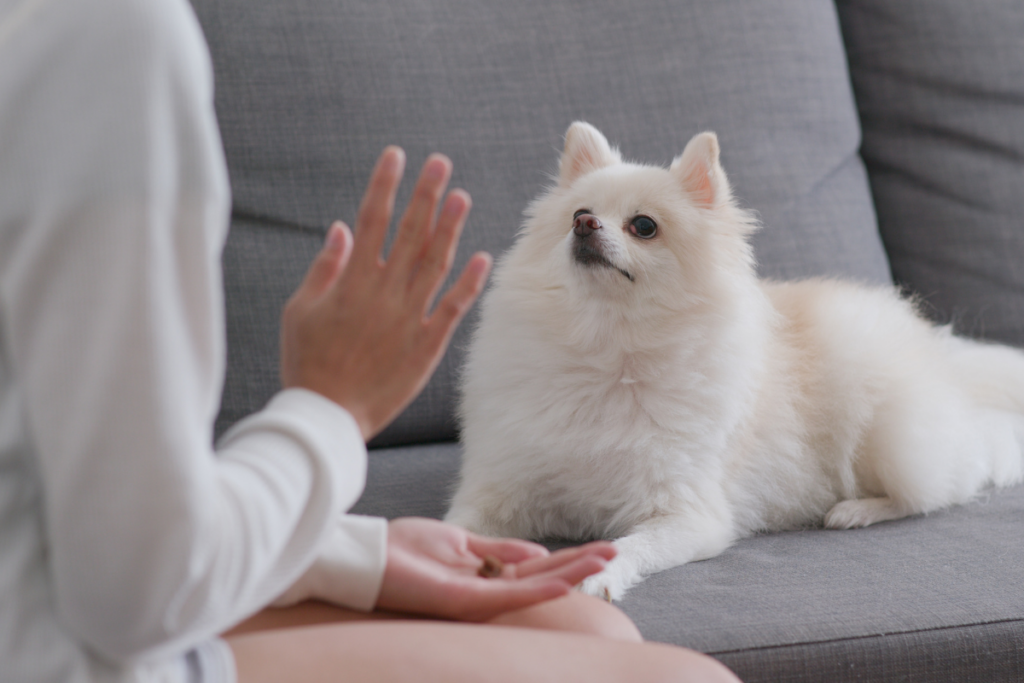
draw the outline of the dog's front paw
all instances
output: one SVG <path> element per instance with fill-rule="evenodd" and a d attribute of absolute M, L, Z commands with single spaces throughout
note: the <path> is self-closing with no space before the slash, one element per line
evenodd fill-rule
<path fill-rule="evenodd" d="M 641 577 L 621 563 L 612 562 L 601 572 L 589 577 L 582 582 L 578 588 L 582 592 L 609 601 L 618 601 L 623 597 L 627 590 L 639 582 Z"/>
<path fill-rule="evenodd" d="M 582 592 L 610 602 L 619 600 L 624 592 L 624 589 L 614 593 L 611 586 L 604 579 L 603 573 L 586 578 L 577 588 Z"/>

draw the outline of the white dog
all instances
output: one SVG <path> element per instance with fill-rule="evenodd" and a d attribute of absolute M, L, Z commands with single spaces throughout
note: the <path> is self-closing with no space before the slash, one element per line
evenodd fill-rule
<path fill-rule="evenodd" d="M 524 229 L 497 269 L 472 344 L 465 373 L 461 409 L 464 456 L 461 479 L 447 520 L 481 533 L 539 539 L 615 538 L 619 556 L 583 586 L 584 591 L 617 599 L 649 573 L 717 555 L 737 539 L 764 530 L 788 529 L 821 523 L 832 528 L 860 527 L 968 501 L 986 486 L 1020 482 L 1024 468 L 1024 352 L 968 341 L 925 322 L 891 288 L 871 288 L 822 279 L 785 283 L 759 281 L 748 237 L 757 227 L 754 217 L 734 204 L 714 133 L 697 134 L 668 170 L 624 162 L 598 130 L 578 121 L 568 129 L 557 184 L 528 207 Z"/>

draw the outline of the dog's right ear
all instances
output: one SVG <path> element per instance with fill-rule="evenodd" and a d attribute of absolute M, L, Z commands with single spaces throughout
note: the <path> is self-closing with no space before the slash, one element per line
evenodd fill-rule
<path fill-rule="evenodd" d="M 620 162 L 621 158 L 617 150 L 612 149 L 602 133 L 586 122 L 576 121 L 568 128 L 565 138 L 565 143 L 559 166 L 559 184 L 564 187 L 569 185 L 578 178 L 586 173 Z"/>

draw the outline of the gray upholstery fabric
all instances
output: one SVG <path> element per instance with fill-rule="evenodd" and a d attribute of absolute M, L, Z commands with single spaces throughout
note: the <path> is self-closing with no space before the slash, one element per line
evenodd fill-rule
<path fill-rule="evenodd" d="M 952 321 L 960 332 L 1024 346 L 1024 165 L 1024 4 L 1017 0 L 840 0 L 839 5 L 852 76 L 864 132 L 863 153 L 870 175 L 881 230 L 896 279 L 923 297 L 927 308 L 938 321 Z"/>
<path fill-rule="evenodd" d="M 1020 543 L 1024 504 L 1024 486 L 994 493 L 982 501 L 927 516 L 899 520 L 857 530 L 841 531 L 818 529 L 765 535 L 743 540 L 717 558 L 672 569 L 652 577 L 639 590 L 627 595 L 622 605 L 646 634 L 710 652 L 822 642 L 884 634 L 912 632 L 1024 618 L 1024 544 Z"/>
<path fill-rule="evenodd" d="M 403 516 L 419 516 L 441 519 L 445 514 L 457 480 L 460 458 L 458 445 L 451 443 L 386 449 L 371 450 L 366 485 L 362 498 L 351 511 L 354 513 L 392 518 Z"/>
<path fill-rule="evenodd" d="M 235 216 L 222 259 L 225 274 L 226 320 L 228 343 L 228 370 L 217 427 L 218 438 L 227 427 L 262 406 L 279 387 L 277 364 L 271 362 L 279 353 L 279 318 L 284 304 L 293 289 L 300 283 L 304 270 L 324 239 L 318 232 L 295 226 L 291 229 L 283 229 L 277 225 Z"/>
<path fill-rule="evenodd" d="M 334 217 L 352 221 L 371 163 L 387 143 L 404 145 L 413 171 L 434 149 L 446 152 L 455 160 L 455 182 L 473 194 L 475 208 L 456 264 L 459 268 L 474 250 L 505 251 L 517 231 L 523 207 L 550 181 L 565 128 L 578 117 L 596 124 L 629 157 L 666 165 L 696 131 L 715 129 L 721 137 L 724 163 L 742 203 L 760 212 L 766 228 L 755 238 L 763 272 L 772 276 L 843 275 L 880 283 L 889 277 L 858 149 L 859 131 L 834 7 L 814 0 L 741 0 L 725 3 L 657 0 L 593 1 L 365 0 L 341 3 L 325 0 L 194 0 L 215 60 L 218 113 L 234 189 L 236 217 L 225 255 L 229 324 L 229 366 L 219 429 L 262 405 L 278 387 L 276 308 L 300 276 L 324 228 Z M 422 396 L 374 445 L 386 445 L 452 438 L 456 377 L 469 327 L 463 324 L 443 365 Z"/>
<path fill-rule="evenodd" d="M 1020 540 L 1024 509 L 1024 486 L 992 492 L 970 505 L 857 530 L 841 531 L 818 529 L 764 535 L 742 540 L 717 557 L 659 573 L 628 593 L 621 605 L 648 639 L 682 645 L 713 654 L 748 681 L 1018 681 L 1024 679 L 1024 549 Z M 372 451 L 367 489 L 355 512 L 392 517 L 407 515 L 442 517 L 458 470 L 459 448 L 454 444 Z"/>
<path fill-rule="evenodd" d="M 727 665 L 747 683 L 782 683 L 812 681 L 826 681 L 830 683 L 855 683 L 893 681 L 904 683 L 1018 683 L 1024 679 L 1024 619 L 1004 622 L 894 634 L 876 635 L 825 642 L 714 653 L 715 657 Z"/>

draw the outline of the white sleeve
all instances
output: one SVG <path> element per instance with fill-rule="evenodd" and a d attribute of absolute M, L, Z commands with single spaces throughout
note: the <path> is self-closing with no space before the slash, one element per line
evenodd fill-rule
<path fill-rule="evenodd" d="M 126 660 L 180 651 L 218 633 L 280 595 L 311 565 L 323 542 L 362 491 L 366 452 L 354 421 L 342 408 L 311 392 L 288 390 L 230 432 L 215 453 L 211 441 L 224 364 L 223 309 L 219 260 L 231 202 L 213 108 L 211 66 L 199 27 L 186 0 L 27 0 L 6 16 L 20 15 L 18 31 L 0 31 L 0 322 L 44 496 L 42 519 L 47 539 L 55 609 L 66 630 L 109 659 Z M 347 557 L 379 580 L 382 531 L 377 530 L 348 545 Z"/>
<path fill-rule="evenodd" d="M 316 393 L 299 389 L 291 389 L 279 393 L 264 410 L 239 422 L 226 433 L 220 443 L 220 455 L 245 462 L 249 477 L 255 472 L 269 484 L 265 487 L 246 487 L 245 492 L 257 490 L 273 495 L 273 482 L 288 474 L 275 467 L 279 459 L 274 456 L 287 450 L 288 444 L 270 434 L 288 434 L 285 439 L 309 440 L 313 434 L 295 424 L 295 416 L 310 417 L 321 411 L 326 422 L 337 421 L 337 434 L 345 437 L 337 443 L 309 444 L 310 450 L 325 450 L 341 460 L 346 474 L 340 482 L 340 494 L 346 509 L 354 503 L 362 492 L 366 466 L 366 453 L 360 430 L 352 417 L 332 402 Z M 315 556 L 305 555 L 313 560 L 306 571 L 272 602 L 276 606 L 287 606 L 306 599 L 314 598 L 363 611 L 370 611 L 375 606 L 382 582 L 386 562 L 387 521 L 382 518 L 345 514 L 338 514 L 327 526 L 317 547 Z M 255 519 L 257 526 L 273 527 L 275 519 Z M 278 506 L 271 503 L 262 508 L 273 515 Z"/>
<path fill-rule="evenodd" d="M 361 611 L 368 612 L 374 608 L 381 588 L 387 556 L 387 521 L 382 518 L 343 514 L 337 521 L 332 531 L 322 544 L 318 557 L 309 569 L 284 593 L 273 602 L 274 607 L 286 607 L 307 599 L 313 598 Z"/>

